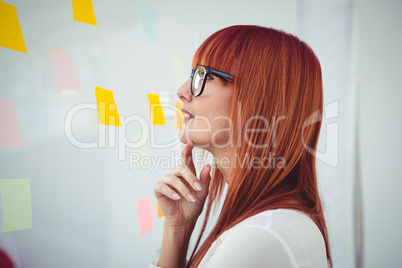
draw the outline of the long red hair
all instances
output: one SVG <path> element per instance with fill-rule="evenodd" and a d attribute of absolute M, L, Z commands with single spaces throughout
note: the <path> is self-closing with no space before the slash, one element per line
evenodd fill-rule
<path fill-rule="evenodd" d="M 195 53 L 192 64 L 193 68 L 201 64 L 234 75 L 231 116 L 232 124 L 231 139 L 235 142 L 228 148 L 232 168 L 226 197 L 216 224 L 200 248 L 196 251 L 208 221 L 212 205 L 216 208 L 222 196 L 225 182 L 222 174 L 215 164 L 208 198 L 206 216 L 197 242 L 186 267 L 197 267 L 213 242 L 225 231 L 242 221 L 258 213 L 268 210 L 281 208 L 294 209 L 305 213 L 311 217 L 320 230 L 325 241 L 328 265 L 332 268 L 332 262 L 328 237 L 321 199 L 318 192 L 315 162 L 315 153 L 320 132 L 323 103 L 323 92 L 321 68 L 318 58 L 307 44 L 291 34 L 276 29 L 250 25 L 235 25 L 218 31 L 205 40 Z M 248 142 L 243 138 L 245 121 L 257 115 L 269 120 L 269 132 L 247 132 Z M 283 158 L 287 163 L 280 167 L 256 168 L 249 164 L 236 164 L 236 160 L 273 158 L 271 156 Z M 252 120 L 246 129 L 267 129 L 266 120 Z M 236 131 L 234 126 L 241 126 L 241 132 Z M 223 85 L 228 84 L 224 80 L 218 79 Z M 241 105 L 241 114 L 239 114 L 239 105 Z M 250 142 L 255 145 L 262 146 L 250 146 Z"/>

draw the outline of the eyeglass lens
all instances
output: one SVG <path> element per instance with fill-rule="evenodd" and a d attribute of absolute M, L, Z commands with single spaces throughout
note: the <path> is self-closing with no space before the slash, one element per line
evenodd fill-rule
<path fill-rule="evenodd" d="M 193 95 L 197 95 L 200 93 L 204 78 L 205 78 L 206 73 L 206 69 L 203 67 L 200 66 L 195 69 L 192 84 Z"/>

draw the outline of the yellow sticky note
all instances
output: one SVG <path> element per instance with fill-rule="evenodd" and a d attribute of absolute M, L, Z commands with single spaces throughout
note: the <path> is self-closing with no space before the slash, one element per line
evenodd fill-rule
<path fill-rule="evenodd" d="M 2 1 L 0 1 L 0 46 L 14 50 L 22 52 L 27 52 L 23 36 L 19 22 L 17 14 L 16 7 Z"/>
<path fill-rule="evenodd" d="M 163 111 L 160 103 L 159 96 L 160 95 L 154 94 L 148 94 L 148 99 L 150 104 L 151 112 L 151 121 L 153 125 L 165 125 L 165 121 Z"/>
<path fill-rule="evenodd" d="M 183 103 L 178 101 L 175 101 L 176 111 L 176 129 L 181 129 L 182 125 L 182 121 L 185 115 L 184 114 L 181 110 Z"/>
<path fill-rule="evenodd" d="M 173 57 L 172 62 L 173 60 L 174 78 L 176 87 L 180 87 L 188 78 L 187 76 L 186 78 L 185 66 L 184 62 L 179 58 L 177 57 Z"/>
<path fill-rule="evenodd" d="M 99 123 L 104 125 L 117 126 L 121 126 L 121 124 L 118 113 L 113 96 L 113 92 L 96 86 L 95 91 L 98 107 Z"/>
<path fill-rule="evenodd" d="M 2 232 L 12 231 L 26 229 L 30 229 L 32 226 L 32 209 L 31 202 L 30 179 L 0 179 L 0 186 L 1 200 L 3 213 L 2 228 Z"/>
<path fill-rule="evenodd" d="M 164 216 L 164 215 L 160 207 L 158 200 L 156 198 L 157 208 L 157 217 L 159 218 L 163 218 Z"/>
<path fill-rule="evenodd" d="M 73 12 L 74 20 L 94 25 L 98 25 L 97 24 L 93 7 L 92 2 L 92 0 L 72 0 Z"/>

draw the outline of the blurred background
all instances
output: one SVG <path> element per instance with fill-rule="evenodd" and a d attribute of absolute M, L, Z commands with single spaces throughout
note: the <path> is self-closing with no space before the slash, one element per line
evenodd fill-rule
<path fill-rule="evenodd" d="M 0 168 L 1 221 L 0 246 L 19 267 L 147 267 L 152 258 L 158 255 L 162 239 L 163 219 L 153 193 L 153 185 L 174 167 L 182 145 L 176 138 L 179 132 L 176 115 L 172 109 L 163 108 L 163 123 L 156 123 L 149 107 L 155 99 L 167 107 L 175 106 L 177 88 L 189 77 L 192 58 L 199 45 L 211 34 L 229 25 L 248 24 L 272 27 L 294 34 L 309 44 L 321 61 L 324 86 L 324 112 L 317 165 L 319 189 L 325 206 L 325 213 L 335 267 L 400 267 L 402 257 L 398 249 L 401 243 L 402 172 L 397 168 L 402 144 L 400 134 L 401 99 L 402 43 L 401 20 L 402 0 L 344 0 L 322 1 L 302 0 L 228 1 L 96 0 L 89 1 L 3 0 L 0 4 Z M 115 106 L 121 119 L 137 114 L 142 120 L 123 120 L 122 127 L 99 124 L 97 103 L 102 96 Z M 155 166 L 147 163 L 140 167 L 133 165 L 133 155 L 169 160 L 168 164 Z M 190 244 L 189 255 L 192 251 L 204 216 L 200 216 Z M 146 141 L 139 146 L 129 146 L 144 136 Z M 207 232 L 212 228 L 215 217 L 207 227 Z M 170 144 L 160 149 L 154 144 Z M 150 123 L 150 129 L 143 129 L 144 123 Z"/>

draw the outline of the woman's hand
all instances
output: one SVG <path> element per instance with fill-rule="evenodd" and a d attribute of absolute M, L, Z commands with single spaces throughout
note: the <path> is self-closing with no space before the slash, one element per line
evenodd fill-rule
<path fill-rule="evenodd" d="M 181 154 L 183 165 L 172 169 L 170 173 L 163 176 L 154 186 L 154 192 L 161 209 L 165 216 L 165 221 L 169 226 L 176 227 L 181 227 L 190 225 L 196 222 L 203 209 L 204 204 L 209 191 L 209 186 L 211 178 L 210 175 L 211 166 L 207 165 L 203 168 L 200 174 L 200 180 L 197 179 L 196 172 L 192 157 L 193 144 L 191 142 L 187 142 Z M 195 183 L 198 183 L 203 189 L 198 190 Z M 195 199 L 193 202 L 187 194 L 191 194 Z M 177 199 L 174 194 L 178 195 L 181 199 Z"/>

